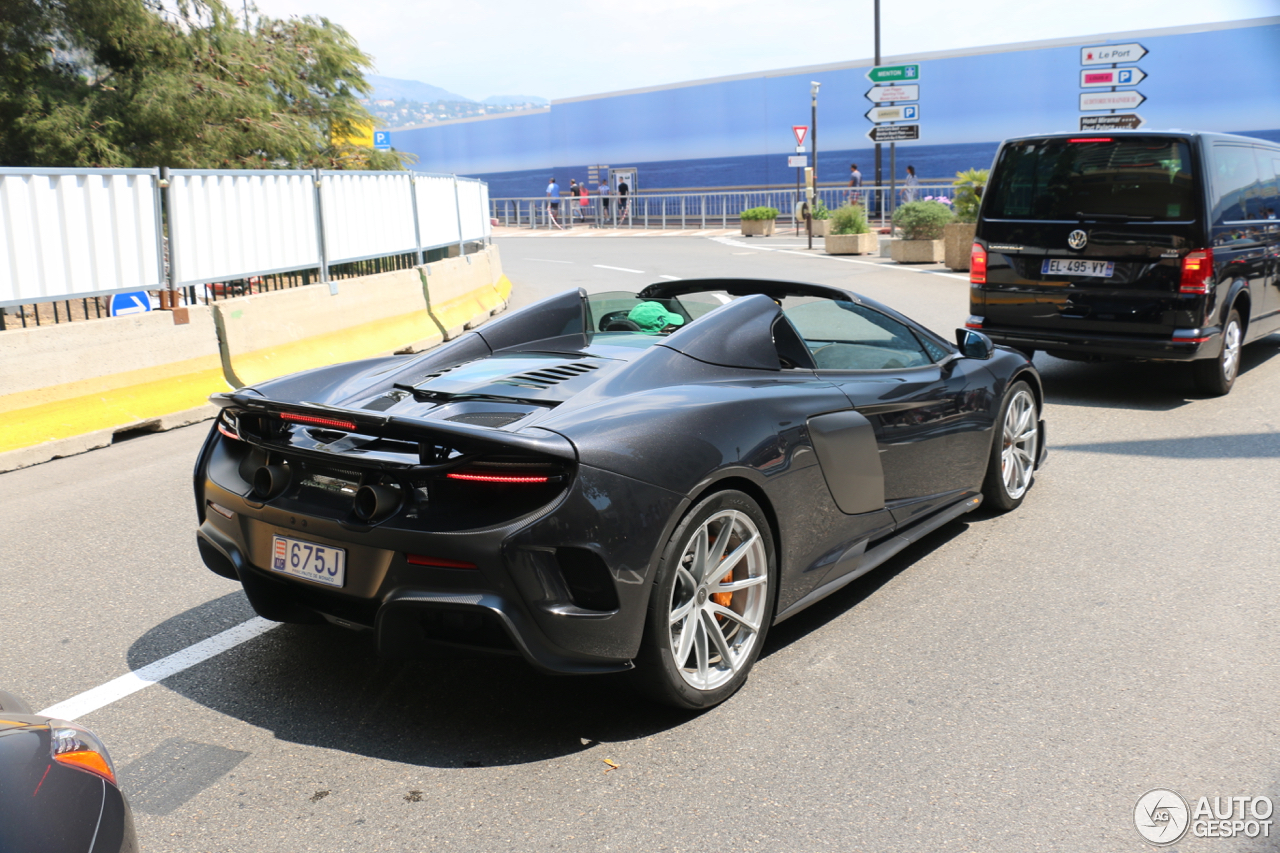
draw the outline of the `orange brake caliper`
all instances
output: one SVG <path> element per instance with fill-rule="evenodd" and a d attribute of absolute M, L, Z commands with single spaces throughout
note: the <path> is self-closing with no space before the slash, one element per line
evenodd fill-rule
<path fill-rule="evenodd" d="M 722 607 L 729 608 L 731 604 L 733 596 L 733 592 L 722 592 L 720 593 L 712 593 L 710 596 L 711 600 Z M 733 574 L 732 570 L 722 578 L 719 583 L 724 584 L 732 581 Z M 716 614 L 716 619 L 724 619 L 722 614 Z M 713 539 L 710 544 L 715 544 Z"/>

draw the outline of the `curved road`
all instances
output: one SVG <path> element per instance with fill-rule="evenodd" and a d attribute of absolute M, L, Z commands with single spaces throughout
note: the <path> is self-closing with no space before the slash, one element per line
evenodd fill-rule
<path fill-rule="evenodd" d="M 367 638 L 328 627 L 274 626 L 196 664 L 169 657 L 253 618 L 237 586 L 204 570 L 195 549 L 190 472 L 206 426 L 144 436 L 92 453 L 0 475 L 0 683 L 44 709 L 162 661 L 168 676 L 154 685 L 95 699 L 80 718 L 108 742 L 135 811 L 144 849 L 154 851 L 821 851 L 1141 851 L 1133 805 L 1146 790 L 1165 785 L 1187 797 L 1280 796 L 1280 559 L 1280 335 L 1246 349 L 1244 374 L 1226 399 L 1198 399 L 1186 371 L 1158 365 L 1083 365 L 1036 356 L 1047 382 L 1050 459 L 1023 507 L 1006 516 L 979 513 L 949 525 L 845 590 L 774 630 L 748 686 L 725 705 L 697 716 L 637 703 L 621 679 L 550 679 L 509 658 L 378 661 Z M 500 244 L 517 305 L 570 286 L 631 291 L 660 277 L 746 275 L 830 282 L 884 301 L 948 335 L 968 315 L 965 278 L 809 253 L 798 239 L 510 237 Z M 1271 838 L 1185 838 L 1178 851 L 1277 850 Z"/>

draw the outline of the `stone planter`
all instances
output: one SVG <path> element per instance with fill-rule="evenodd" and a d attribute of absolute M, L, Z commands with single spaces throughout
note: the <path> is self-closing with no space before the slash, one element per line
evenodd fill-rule
<path fill-rule="evenodd" d="M 771 219 L 769 220 L 741 220 L 741 232 L 743 236 L 773 236 L 776 220 Z"/>
<path fill-rule="evenodd" d="M 890 242 L 890 257 L 895 261 L 901 263 L 937 263 L 944 260 L 944 240 L 917 240 L 895 239 Z"/>
<path fill-rule="evenodd" d="M 869 254 L 879 252 L 879 235 L 874 233 L 864 233 L 862 234 L 828 235 L 824 237 L 824 247 L 826 252 L 830 254 Z"/>
<path fill-rule="evenodd" d="M 812 234 L 816 237 L 820 236 L 823 237 L 827 236 L 829 229 L 830 220 L 820 220 L 814 219 L 812 222 L 813 229 Z"/>
<path fill-rule="evenodd" d="M 972 223 L 952 223 L 944 226 L 944 262 L 947 267 L 956 271 L 969 271 L 971 250 L 975 233 L 976 225 Z"/>

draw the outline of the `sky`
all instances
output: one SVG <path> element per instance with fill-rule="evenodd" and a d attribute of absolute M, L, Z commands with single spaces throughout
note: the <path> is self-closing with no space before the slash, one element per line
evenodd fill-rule
<path fill-rule="evenodd" d="M 625 4 L 608 0 L 486 0 L 482 2 L 417 2 L 405 0 L 225 0 L 233 9 L 247 2 L 265 15 L 280 18 L 307 15 L 324 16 L 347 29 L 374 60 L 374 74 L 429 83 L 477 101 L 492 95 L 530 95 L 554 100 L 739 74 L 867 59 L 874 56 L 874 0 L 634 0 Z M 889 56 L 1280 15 L 1279 0 L 912 0 L 881 0 L 881 56 Z"/>

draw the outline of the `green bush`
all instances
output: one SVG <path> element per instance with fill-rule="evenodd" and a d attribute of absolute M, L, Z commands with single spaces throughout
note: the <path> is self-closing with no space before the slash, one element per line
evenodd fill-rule
<path fill-rule="evenodd" d="M 779 215 L 779 211 L 775 208 L 762 206 L 743 210 L 740 216 L 741 220 L 746 221 L 773 220 L 777 219 Z"/>
<path fill-rule="evenodd" d="M 902 230 L 904 239 L 913 240 L 934 240 L 942 238 L 944 226 L 953 220 L 952 210 L 947 205 L 934 201 L 912 201 L 904 204 L 896 209 L 893 215 L 893 224 Z"/>
<path fill-rule="evenodd" d="M 827 208 L 822 200 L 818 199 L 812 207 L 812 218 L 815 220 L 825 220 L 829 219 L 831 215 L 831 211 Z"/>
<path fill-rule="evenodd" d="M 989 178 L 989 169 L 970 169 L 962 172 L 957 172 L 953 186 L 957 188 L 954 197 L 955 221 L 963 223 L 976 223 L 980 202 L 980 193 Z"/>
<path fill-rule="evenodd" d="M 845 204 L 831 214 L 831 222 L 828 233 L 834 235 L 857 234 L 869 233 L 870 229 L 866 219 L 865 209 L 859 205 Z"/>

